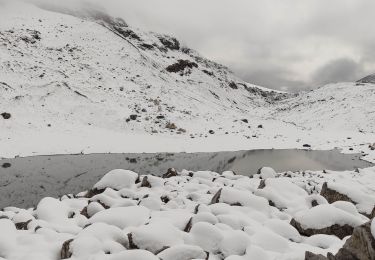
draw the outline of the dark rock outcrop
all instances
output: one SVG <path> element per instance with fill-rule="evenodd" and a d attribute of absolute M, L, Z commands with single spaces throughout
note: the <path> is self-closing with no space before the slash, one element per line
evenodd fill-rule
<path fill-rule="evenodd" d="M 162 178 L 170 178 L 175 176 L 179 176 L 178 175 L 177 171 L 173 168 L 169 168 L 167 171 L 167 173 L 163 174 Z"/>
<path fill-rule="evenodd" d="M 375 260 L 375 239 L 371 233 L 371 221 L 355 228 L 353 234 L 346 242 L 343 247 L 339 250 L 337 254 L 335 255 L 328 253 L 327 257 L 320 255 L 316 255 L 310 252 L 306 252 L 305 256 L 305 260 Z"/>
<path fill-rule="evenodd" d="M 296 228 L 301 235 L 307 236 L 309 237 L 313 235 L 319 234 L 334 235 L 341 239 L 352 234 L 354 229 L 352 226 L 346 224 L 342 226 L 337 224 L 327 227 L 319 229 L 306 228 L 302 227 L 302 225 L 294 219 L 293 218 L 289 224 Z"/>
<path fill-rule="evenodd" d="M 327 182 L 325 182 L 322 187 L 320 195 L 324 197 L 330 204 L 335 202 L 338 201 L 346 201 L 355 204 L 347 195 L 340 193 L 337 191 L 329 187 Z"/>
<path fill-rule="evenodd" d="M 72 257 L 72 252 L 70 250 L 70 245 L 73 240 L 74 239 L 70 239 L 70 240 L 65 241 L 62 246 L 60 253 L 60 258 L 63 259 L 67 259 Z"/>
<path fill-rule="evenodd" d="M 185 69 L 190 69 L 197 68 L 198 66 L 198 64 L 194 62 L 192 62 L 188 60 L 178 60 L 178 62 L 168 66 L 166 69 L 168 72 L 175 73 L 180 73 L 181 75 L 188 74 L 191 72 L 184 73 Z"/>

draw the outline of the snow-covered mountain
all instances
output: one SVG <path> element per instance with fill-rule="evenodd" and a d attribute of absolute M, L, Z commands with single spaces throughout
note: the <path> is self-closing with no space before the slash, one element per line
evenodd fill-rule
<path fill-rule="evenodd" d="M 302 148 L 304 144 L 310 144 L 314 149 L 340 147 L 353 148 L 358 152 L 365 151 L 359 144 L 374 142 L 375 102 L 375 85 L 347 83 L 329 85 L 313 91 L 296 94 L 289 94 L 271 90 L 242 81 L 224 66 L 208 60 L 173 37 L 152 32 L 145 32 L 129 25 L 122 19 L 112 17 L 87 5 L 85 9 L 63 9 L 50 5 L 37 6 L 16 1 L 0 1 L 0 141 L 2 148 L 0 156 L 9 157 L 34 154 L 112 152 L 157 152 L 206 151 L 277 148 Z"/>
<path fill-rule="evenodd" d="M 197 132 L 188 121 L 215 121 L 215 117 L 224 116 L 229 120 L 241 119 L 238 115 L 249 113 L 255 107 L 265 106 L 284 95 L 249 84 L 237 78 L 225 67 L 204 58 L 194 51 L 186 47 L 173 37 L 150 32 L 143 32 L 128 25 L 121 19 L 115 19 L 102 13 L 91 10 L 79 13 L 66 14 L 45 10 L 31 5 L 26 8 L 19 3 L 13 3 L 1 9 L 0 49 L 1 109 L 7 111 L 16 119 L 10 127 L 43 129 L 48 127 L 60 129 L 65 128 L 103 128 L 119 131 L 137 131 L 150 133 L 177 132 L 184 134 Z M 198 132 L 207 132 L 209 128 Z M 200 124 L 198 128 L 206 128 Z"/>
<path fill-rule="evenodd" d="M 357 81 L 357 83 L 370 83 L 375 84 L 375 73 L 370 75 L 369 75 Z"/>

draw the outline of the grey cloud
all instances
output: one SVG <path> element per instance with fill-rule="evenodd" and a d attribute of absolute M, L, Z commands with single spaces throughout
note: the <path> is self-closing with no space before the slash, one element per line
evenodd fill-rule
<path fill-rule="evenodd" d="M 314 72 L 313 81 L 319 84 L 326 84 L 331 82 L 350 81 L 355 81 L 359 79 L 363 74 L 363 70 L 360 64 L 359 64 L 353 60 L 345 58 L 340 58 L 342 59 L 337 59 L 329 62 L 318 69 Z"/>

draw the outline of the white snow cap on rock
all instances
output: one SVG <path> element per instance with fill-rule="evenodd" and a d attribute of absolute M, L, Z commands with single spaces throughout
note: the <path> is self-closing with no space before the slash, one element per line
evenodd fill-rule
<path fill-rule="evenodd" d="M 319 205 L 310 209 L 301 211 L 296 214 L 295 219 L 305 228 L 320 229 L 332 226 L 337 224 L 342 226 L 346 224 L 355 227 L 360 225 L 365 222 L 363 219 L 356 215 L 354 215 L 343 210 L 335 207 L 329 204 Z"/>
<path fill-rule="evenodd" d="M 110 188 L 117 190 L 120 190 L 124 188 L 129 188 L 136 183 L 135 182 L 138 177 L 138 174 L 132 171 L 119 169 L 116 169 L 111 171 L 104 176 L 101 180 L 94 185 L 94 188 L 101 190 L 101 189 Z"/>
<path fill-rule="evenodd" d="M 276 173 L 274 169 L 270 167 L 261 167 L 263 168 L 259 169 L 259 173 L 262 178 L 263 179 L 274 178 L 276 175 Z"/>

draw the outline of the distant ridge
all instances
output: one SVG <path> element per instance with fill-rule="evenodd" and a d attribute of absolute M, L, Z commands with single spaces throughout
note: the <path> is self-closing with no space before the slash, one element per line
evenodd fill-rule
<path fill-rule="evenodd" d="M 360 83 L 370 83 L 375 84 L 375 73 L 373 74 L 372 74 L 361 79 L 356 82 Z"/>

